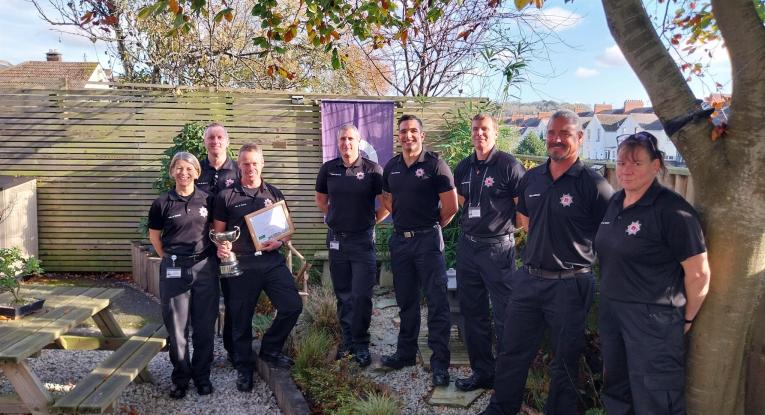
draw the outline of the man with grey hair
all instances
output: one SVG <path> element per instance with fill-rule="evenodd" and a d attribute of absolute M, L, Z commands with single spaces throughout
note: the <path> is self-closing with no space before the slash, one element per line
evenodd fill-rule
<path fill-rule="evenodd" d="M 381 201 L 383 168 L 374 162 L 360 156 L 359 146 L 361 139 L 358 129 L 351 123 L 340 126 L 337 135 L 337 146 L 340 156 L 323 164 L 317 176 L 315 200 L 318 208 L 326 215 L 325 220 L 328 226 L 327 243 L 332 283 L 337 300 L 337 312 L 342 332 L 342 342 L 338 349 L 337 358 L 351 352 L 357 363 L 364 368 L 372 362 L 368 347 L 370 339 L 368 330 L 371 321 L 373 288 L 376 278 L 376 263 L 374 225 L 386 217 L 388 213 Z"/>
<path fill-rule="evenodd" d="M 520 411 L 529 367 L 537 353 L 546 328 L 550 328 L 550 348 L 554 357 L 550 366 L 551 376 L 550 388 L 544 412 L 548 414 L 578 414 L 578 394 L 576 384 L 578 377 L 578 361 L 585 344 L 585 329 L 586 317 L 593 299 L 595 287 L 591 267 L 595 259 L 593 239 L 604 214 L 613 191 L 606 180 L 579 160 L 578 153 L 583 140 L 583 135 L 578 116 L 568 109 L 554 113 L 547 128 L 546 141 L 548 156 L 547 162 L 528 171 L 520 181 L 518 211 L 529 219 L 528 239 L 523 254 L 524 265 L 512 275 L 512 295 L 508 305 L 503 336 L 504 346 L 496 360 L 495 392 L 485 414 L 516 414 Z"/>

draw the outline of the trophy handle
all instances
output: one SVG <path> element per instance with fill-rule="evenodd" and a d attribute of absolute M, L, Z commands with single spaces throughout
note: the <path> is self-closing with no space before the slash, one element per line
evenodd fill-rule
<path fill-rule="evenodd" d="M 236 226 L 234 226 L 235 234 L 234 241 L 238 240 L 241 233 L 240 231 L 240 227 Z"/>
<path fill-rule="evenodd" d="M 212 242 L 217 244 L 217 239 L 215 236 L 216 233 L 214 229 L 210 229 L 208 233 L 208 236 L 209 238 Z"/>

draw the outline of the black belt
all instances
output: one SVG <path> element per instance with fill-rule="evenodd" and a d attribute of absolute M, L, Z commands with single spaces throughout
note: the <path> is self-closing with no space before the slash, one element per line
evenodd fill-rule
<path fill-rule="evenodd" d="M 495 244 L 510 241 L 514 241 L 514 239 L 511 235 L 507 234 L 500 235 L 488 237 L 481 237 L 475 236 L 465 233 L 461 234 L 468 240 L 478 243 L 482 243 Z"/>
<path fill-rule="evenodd" d="M 534 268 L 530 266 L 526 266 L 528 273 L 533 276 L 546 279 L 563 279 L 574 278 L 580 274 L 590 273 L 591 269 L 587 267 L 575 269 L 554 271 L 550 271 L 539 268 Z"/>
<path fill-rule="evenodd" d="M 186 263 L 190 262 L 195 263 L 199 262 L 210 257 L 212 253 L 206 252 L 190 255 L 181 255 L 170 253 L 165 253 L 164 257 L 172 261 Z M 176 256 L 175 261 L 171 258 L 174 254 Z"/>
<path fill-rule="evenodd" d="M 372 229 L 362 231 L 350 232 L 337 232 L 333 230 L 330 229 L 331 233 L 331 235 L 335 237 L 346 238 L 361 236 L 369 236 L 373 233 Z"/>
<path fill-rule="evenodd" d="M 431 227 L 420 228 L 403 231 L 404 230 L 394 230 L 394 233 L 405 238 L 411 238 L 417 235 L 425 234 L 433 232 L 436 230 L 438 225 L 435 225 Z"/>

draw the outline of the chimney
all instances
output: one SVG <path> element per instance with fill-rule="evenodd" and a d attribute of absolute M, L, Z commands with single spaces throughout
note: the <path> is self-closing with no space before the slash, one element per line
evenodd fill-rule
<path fill-rule="evenodd" d="M 576 104 L 574 107 L 574 112 L 576 112 L 578 114 L 589 112 L 589 106 L 582 104 Z"/>
<path fill-rule="evenodd" d="M 594 111 L 592 111 L 596 114 L 601 113 L 612 110 L 612 105 L 610 104 L 595 104 L 594 107 Z"/>
<path fill-rule="evenodd" d="M 639 108 L 642 108 L 644 104 L 641 100 L 626 100 L 624 103 L 624 109 L 623 107 L 624 114 L 628 114 L 632 111 Z"/>
<path fill-rule="evenodd" d="M 62 61 L 62 55 L 58 51 L 54 49 L 50 49 L 46 54 L 46 60 L 50 62 L 58 62 Z"/>

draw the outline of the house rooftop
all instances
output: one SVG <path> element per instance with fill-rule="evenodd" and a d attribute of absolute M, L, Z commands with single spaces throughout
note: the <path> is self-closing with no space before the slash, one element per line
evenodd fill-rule
<path fill-rule="evenodd" d="M 63 87 L 75 89 L 84 88 L 94 72 L 100 65 L 95 62 L 72 62 L 50 61 L 28 61 L 11 67 L 0 69 L 0 87 L 43 88 L 56 88 Z"/>

